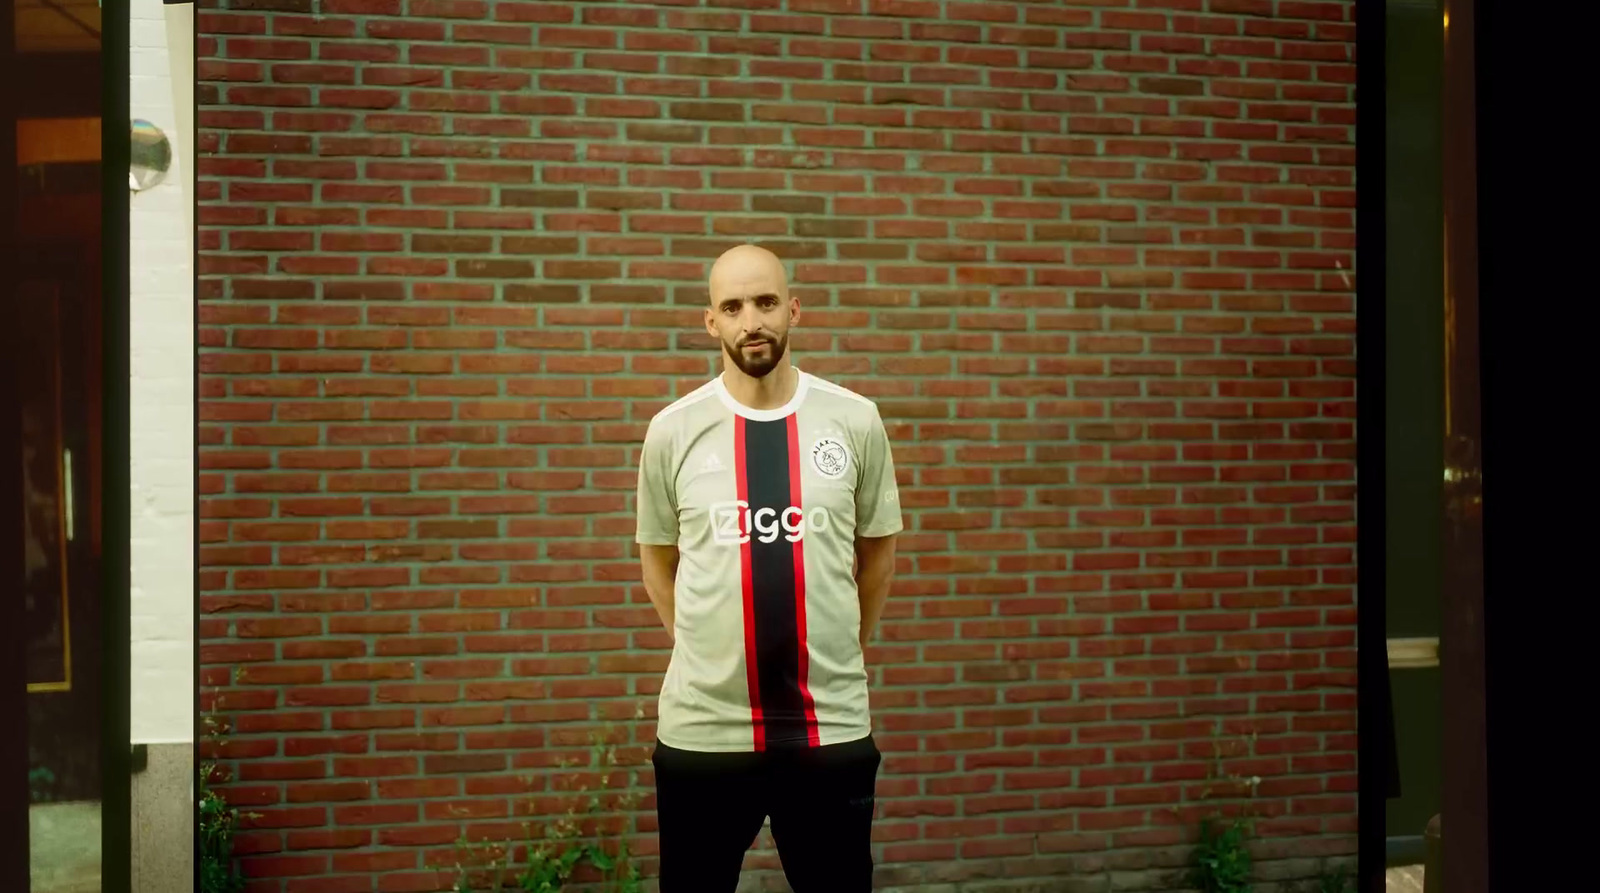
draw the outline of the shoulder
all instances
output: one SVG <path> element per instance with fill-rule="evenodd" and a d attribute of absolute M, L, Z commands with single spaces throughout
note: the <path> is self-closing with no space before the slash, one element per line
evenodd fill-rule
<path fill-rule="evenodd" d="M 831 403 L 833 410 L 859 424 L 869 424 L 879 417 L 879 409 L 874 401 L 843 386 L 812 375 L 810 379 L 810 387 L 813 392 Z"/>
<path fill-rule="evenodd" d="M 648 427 L 647 439 L 667 435 L 676 427 L 693 414 L 695 408 L 704 405 L 707 400 L 716 400 L 715 380 L 713 379 L 660 410 L 652 417 Z"/>

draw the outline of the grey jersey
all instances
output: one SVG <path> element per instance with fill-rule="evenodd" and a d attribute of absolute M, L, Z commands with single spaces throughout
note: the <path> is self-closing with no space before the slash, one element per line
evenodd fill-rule
<path fill-rule="evenodd" d="M 674 649 L 660 695 L 657 735 L 663 743 L 679 749 L 720 752 L 818 746 L 855 740 L 871 734 L 866 676 L 859 640 L 860 608 L 853 572 L 856 538 L 888 536 L 903 529 L 892 457 L 881 417 L 871 400 L 801 371 L 795 395 L 785 407 L 756 411 L 736 402 L 719 377 L 659 412 L 650 423 L 642 451 L 637 498 L 637 543 L 678 546 L 680 557 L 675 586 Z"/>

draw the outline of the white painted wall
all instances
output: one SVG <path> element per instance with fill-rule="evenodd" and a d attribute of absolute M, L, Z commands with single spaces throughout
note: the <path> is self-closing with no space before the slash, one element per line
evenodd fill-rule
<path fill-rule="evenodd" d="M 148 120 L 166 133 L 174 148 L 172 169 L 160 186 L 130 196 L 131 519 L 131 739 L 133 743 L 177 743 L 194 741 L 194 518 L 195 490 L 193 190 L 193 4 L 165 5 L 159 0 L 131 0 L 130 47 L 130 117 Z"/>

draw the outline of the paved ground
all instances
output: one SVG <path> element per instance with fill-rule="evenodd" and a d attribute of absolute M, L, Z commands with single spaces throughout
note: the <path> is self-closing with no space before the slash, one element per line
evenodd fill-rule
<path fill-rule="evenodd" d="M 1423 876 L 1424 872 L 1422 866 L 1410 866 L 1408 867 L 1388 869 L 1386 873 L 1386 893 L 1423 893 Z"/>
<path fill-rule="evenodd" d="M 30 808 L 30 869 L 32 893 L 100 893 L 100 802 L 70 802 L 65 803 L 34 804 Z"/>
<path fill-rule="evenodd" d="M 35 804 L 30 810 L 32 893 L 99 893 L 100 803 Z M 1423 866 L 1411 866 L 1386 870 L 1386 893 L 1423 893 Z"/>

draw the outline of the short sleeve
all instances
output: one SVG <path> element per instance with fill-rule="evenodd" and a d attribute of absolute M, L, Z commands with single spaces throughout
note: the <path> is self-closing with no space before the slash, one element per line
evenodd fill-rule
<path fill-rule="evenodd" d="M 678 514 L 672 467 L 672 446 L 670 433 L 652 420 L 642 446 L 637 488 L 636 511 L 636 543 L 652 545 L 677 545 L 679 540 Z"/>
<path fill-rule="evenodd" d="M 859 474 L 856 491 L 856 536 L 861 537 L 882 537 L 901 532 L 904 528 L 892 454 L 887 434 L 879 412 L 874 406 L 868 426 L 859 449 Z"/>

